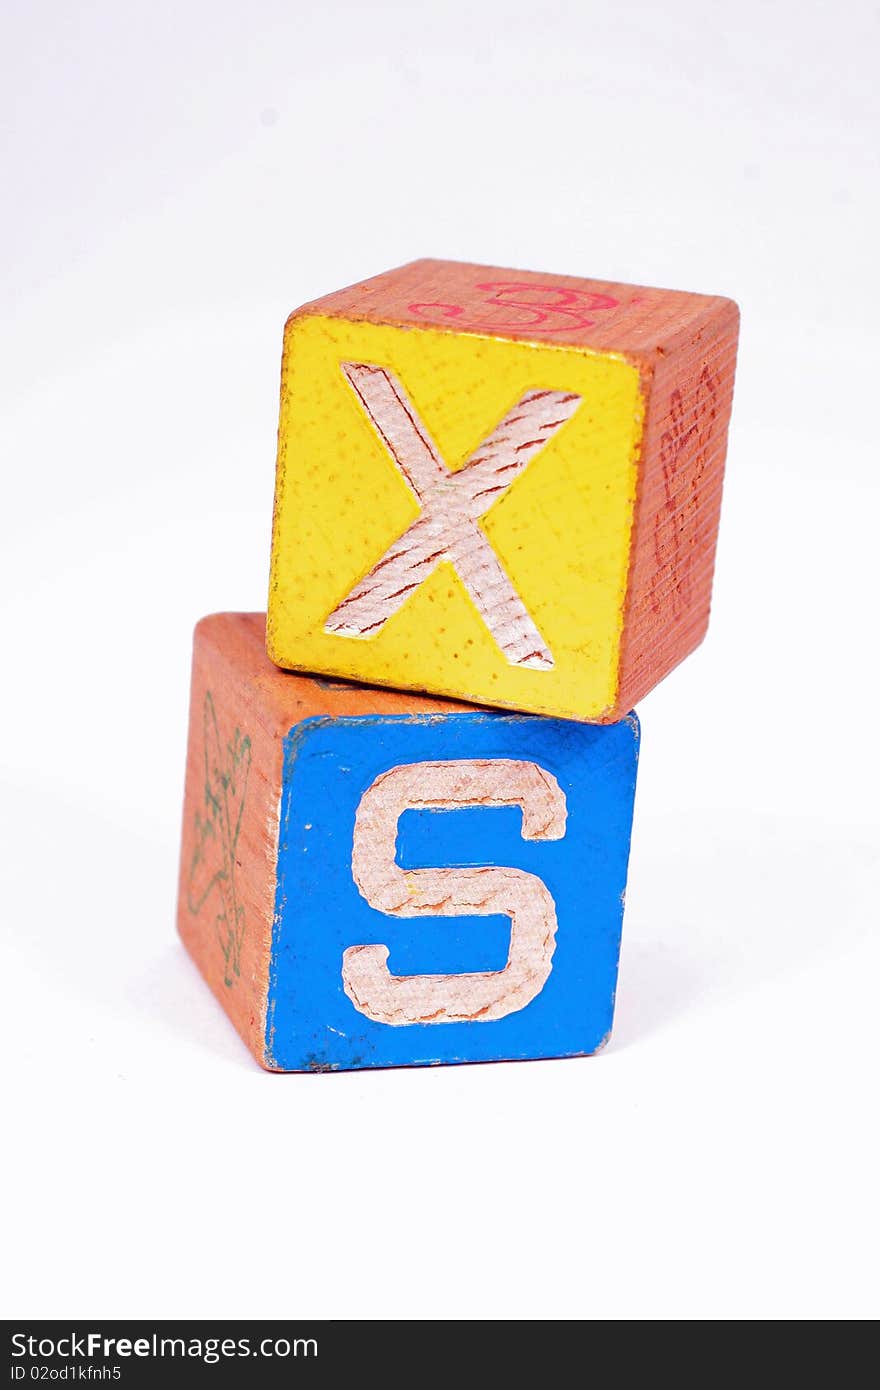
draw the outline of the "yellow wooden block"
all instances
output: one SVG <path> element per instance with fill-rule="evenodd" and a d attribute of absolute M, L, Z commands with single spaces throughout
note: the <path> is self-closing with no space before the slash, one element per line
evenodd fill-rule
<path fill-rule="evenodd" d="M 463 331 L 455 315 L 434 324 L 422 311 L 455 306 L 411 305 L 413 322 L 370 299 L 370 289 L 390 277 L 378 277 L 352 309 L 326 301 L 293 314 L 285 338 L 268 632 L 269 655 L 281 666 L 569 718 L 599 720 L 620 717 L 632 703 L 631 690 L 621 691 L 621 660 L 646 409 L 644 373 L 638 359 L 514 326 L 513 331 Z"/>

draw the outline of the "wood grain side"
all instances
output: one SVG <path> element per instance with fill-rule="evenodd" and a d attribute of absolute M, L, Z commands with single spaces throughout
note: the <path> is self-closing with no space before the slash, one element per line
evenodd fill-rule
<path fill-rule="evenodd" d="M 739 313 L 732 301 L 721 301 L 721 307 L 703 318 L 688 341 L 671 354 L 659 353 L 643 365 L 647 407 L 631 550 L 630 573 L 621 649 L 619 695 L 612 718 L 620 718 L 701 642 L 708 625 L 737 349 Z"/>
<path fill-rule="evenodd" d="M 250 663 L 240 661 L 236 634 L 209 619 L 197 625 L 194 641 L 178 906 L 178 931 L 188 951 L 255 1058 L 263 1064 L 266 1002 L 271 947 L 283 750 L 266 710 L 263 694 L 251 679 Z"/>
<path fill-rule="evenodd" d="M 431 327 L 455 333 L 472 333 L 522 341 L 582 346 L 597 351 L 640 356 L 661 347 L 671 354 L 692 337 L 696 326 L 727 303 L 721 297 L 603 280 L 423 258 L 317 299 L 297 309 L 290 319 L 320 315 L 406 327 Z"/>

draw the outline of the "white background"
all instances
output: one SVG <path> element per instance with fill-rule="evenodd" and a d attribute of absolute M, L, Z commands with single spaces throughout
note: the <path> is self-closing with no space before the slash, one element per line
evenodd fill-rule
<path fill-rule="evenodd" d="M 590 1319 L 835 1318 L 877 1315 L 878 989 L 876 526 L 878 11 L 872 2 L 654 3 L 354 3 L 5 0 L 2 42 L 2 617 L 3 1013 L 8 1093 L 2 1157 L 8 1316 L 574 1316 Z M 266 1076 L 255 1066 L 174 938 L 175 895 L 192 623 L 206 611 L 265 607 L 282 321 L 297 303 L 423 254 L 731 294 L 743 307 L 741 350 L 712 627 L 706 645 L 642 703 L 643 744 L 616 1029 L 606 1053 L 587 1061 L 322 1076 Z"/>

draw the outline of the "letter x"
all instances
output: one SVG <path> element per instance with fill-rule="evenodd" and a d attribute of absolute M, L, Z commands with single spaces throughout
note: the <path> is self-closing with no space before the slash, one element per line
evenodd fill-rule
<path fill-rule="evenodd" d="M 550 651 L 477 521 L 506 491 L 553 434 L 567 422 L 580 403 L 580 395 L 549 390 L 528 391 L 455 474 L 447 468 L 398 380 L 386 369 L 366 364 L 344 363 L 342 370 L 385 446 L 419 502 L 422 512 L 326 619 L 325 630 L 335 635 L 369 638 L 383 626 L 443 560 L 452 563 L 491 634 L 511 665 L 540 669 L 552 669 L 554 662 Z"/>

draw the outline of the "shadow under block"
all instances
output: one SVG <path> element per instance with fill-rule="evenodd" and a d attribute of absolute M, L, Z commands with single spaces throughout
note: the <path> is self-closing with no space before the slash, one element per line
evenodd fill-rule
<path fill-rule="evenodd" d="M 263 615 L 227 614 L 204 618 L 195 632 L 179 902 L 179 934 L 258 1062 L 273 1070 L 327 1070 L 580 1055 L 598 1050 L 611 1029 L 637 765 L 638 725 L 634 714 L 609 728 L 510 714 L 278 672 L 265 655 Z"/>
<path fill-rule="evenodd" d="M 736 304 L 723 298 L 437 261 L 418 261 L 307 305 L 292 315 L 285 330 L 268 628 L 268 653 L 278 665 L 594 723 L 617 721 L 700 642 L 707 628 L 739 321 Z"/>

